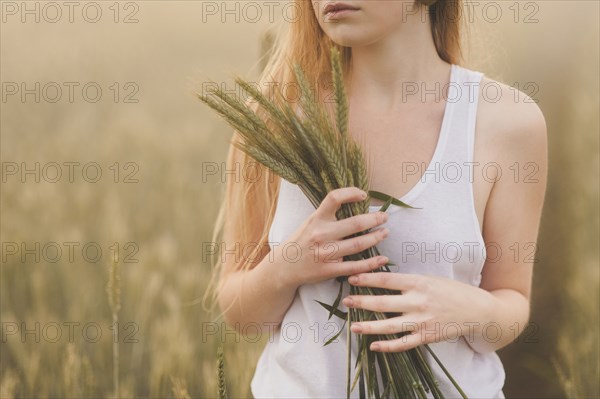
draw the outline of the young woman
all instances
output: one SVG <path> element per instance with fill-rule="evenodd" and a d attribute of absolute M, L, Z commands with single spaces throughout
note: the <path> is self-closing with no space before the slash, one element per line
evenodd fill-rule
<path fill-rule="evenodd" d="M 338 46 L 342 50 L 349 103 L 349 134 L 362 143 L 370 163 L 371 189 L 387 193 L 421 209 L 392 207 L 382 214 L 373 200 L 370 213 L 338 221 L 334 215 L 341 203 L 365 199 L 365 193 L 353 186 L 332 191 L 316 211 L 297 187 L 262 168 L 258 179 L 229 179 L 217 230 L 223 234 L 216 294 L 226 322 L 241 331 L 250 325 L 272 335 L 260 358 L 250 387 L 255 397 L 346 397 L 346 332 L 342 333 L 334 344 L 322 345 L 343 326 L 343 321 L 329 315 L 315 300 L 331 304 L 338 293 L 337 276 L 352 275 L 351 284 L 401 290 L 403 295 L 343 297 L 342 311 L 351 306 L 403 315 L 380 321 L 353 323 L 351 331 L 360 334 L 411 332 L 406 338 L 373 343 L 371 351 L 403 351 L 427 342 L 469 398 L 503 398 L 504 368 L 495 351 L 513 342 L 528 322 L 533 263 L 530 259 L 536 243 L 546 184 L 547 146 L 545 119 L 536 104 L 524 94 L 460 65 L 460 20 L 463 4 L 456 0 L 346 0 L 342 2 L 296 0 L 299 19 L 289 24 L 288 35 L 279 41 L 262 78 L 263 87 L 283 87 L 293 81 L 288 61 L 300 63 L 327 105 L 328 90 L 323 84 L 330 81 L 329 46 Z M 356 262 L 342 261 L 342 257 L 377 244 L 383 257 Z M 252 160 L 232 146 L 228 156 L 228 169 L 242 169 Z M 455 389 L 428 354 L 442 391 L 449 397 L 458 396 Z M 391 273 L 371 272 L 389 260 L 395 264 Z M 356 238 L 344 238 L 370 228 L 370 233 Z"/>

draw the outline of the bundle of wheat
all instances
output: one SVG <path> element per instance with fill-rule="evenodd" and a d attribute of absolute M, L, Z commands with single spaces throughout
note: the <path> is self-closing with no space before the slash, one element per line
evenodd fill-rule
<path fill-rule="evenodd" d="M 342 70 L 339 49 L 331 47 L 331 58 L 333 85 L 335 101 L 335 124 L 331 120 L 328 113 L 315 99 L 314 93 L 300 67 L 296 64 L 292 67 L 301 92 L 298 112 L 275 91 L 278 101 L 274 101 L 268 98 L 252 85 L 240 77 L 236 77 L 237 84 L 259 103 L 274 127 L 270 127 L 259 114 L 235 96 L 225 92 L 215 84 L 210 96 L 198 93 L 198 97 L 220 115 L 240 134 L 243 140 L 235 145 L 254 159 L 281 177 L 298 186 L 316 208 L 331 190 L 342 187 L 355 186 L 370 194 L 365 200 L 343 204 L 335 215 L 339 219 L 369 212 L 370 197 L 386 201 L 380 210 L 385 211 L 390 204 L 413 208 L 399 200 L 383 193 L 369 189 L 367 166 L 361 148 L 347 133 L 348 104 L 342 77 Z M 357 358 L 355 378 L 351 379 L 350 345 L 351 341 L 350 324 L 355 321 L 381 320 L 387 318 L 387 314 L 351 307 L 346 313 L 338 308 L 346 278 L 338 278 L 340 285 L 339 293 L 333 304 L 327 304 L 317 301 L 332 315 L 342 318 L 348 326 L 348 354 L 347 397 L 359 381 L 360 398 L 365 397 L 426 398 L 426 393 L 430 391 L 435 399 L 444 397 L 438 386 L 431 369 L 423 353 L 423 347 L 429 352 L 462 396 L 466 396 L 429 347 L 425 345 L 402 352 L 373 352 L 369 348 L 372 341 L 398 339 L 406 333 L 378 335 L 357 335 L 359 353 Z M 350 295 L 396 295 L 402 292 L 380 288 L 349 285 Z M 344 260 L 360 260 L 380 255 L 376 247 L 371 247 L 355 255 L 344 257 Z M 376 366 L 379 367 L 384 392 L 380 392 Z M 390 271 L 388 263 L 375 271 Z M 327 345 L 336 339 L 344 328 L 324 344 Z M 352 236 L 367 234 L 368 230 Z"/>

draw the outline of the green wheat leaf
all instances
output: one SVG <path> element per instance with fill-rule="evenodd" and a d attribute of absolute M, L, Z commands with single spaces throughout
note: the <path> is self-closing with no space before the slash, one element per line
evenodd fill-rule
<path fill-rule="evenodd" d="M 414 207 L 407 204 L 394 197 L 392 197 L 389 195 L 378 191 L 370 190 L 368 192 L 369 196 L 385 201 L 386 201 L 391 198 L 391 203 L 395 205 L 407 208 L 416 209 L 421 209 L 423 208 Z"/>
<path fill-rule="evenodd" d="M 320 301 L 316 300 L 315 301 L 317 302 L 326 309 L 330 311 L 337 316 L 345 320 L 347 316 L 347 312 L 345 312 L 333 307 L 332 305 L 326 304 Z"/>

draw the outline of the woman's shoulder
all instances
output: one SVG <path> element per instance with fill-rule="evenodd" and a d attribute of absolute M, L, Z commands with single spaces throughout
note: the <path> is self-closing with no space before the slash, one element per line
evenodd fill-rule
<path fill-rule="evenodd" d="M 536 100 L 517 88 L 511 86 L 483 75 L 480 82 L 477 118 L 477 127 L 478 135 L 483 135 L 486 139 L 505 154 L 510 154 L 514 151 L 527 152 L 545 147 L 547 140 L 547 131 L 545 117 Z"/>

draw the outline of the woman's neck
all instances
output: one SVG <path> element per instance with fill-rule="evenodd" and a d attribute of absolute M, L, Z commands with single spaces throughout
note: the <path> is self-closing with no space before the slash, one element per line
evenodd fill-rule
<path fill-rule="evenodd" d="M 421 13 L 408 19 L 397 30 L 386 37 L 368 45 L 352 47 L 352 55 L 351 70 L 349 76 L 351 91 L 356 91 L 363 98 L 375 99 L 380 109 L 392 109 L 402 102 L 406 83 L 413 82 L 433 88 L 437 82 L 442 85 L 446 84 L 449 74 L 450 65 L 441 59 L 438 54 L 431 34 L 429 19 L 421 21 Z"/>

